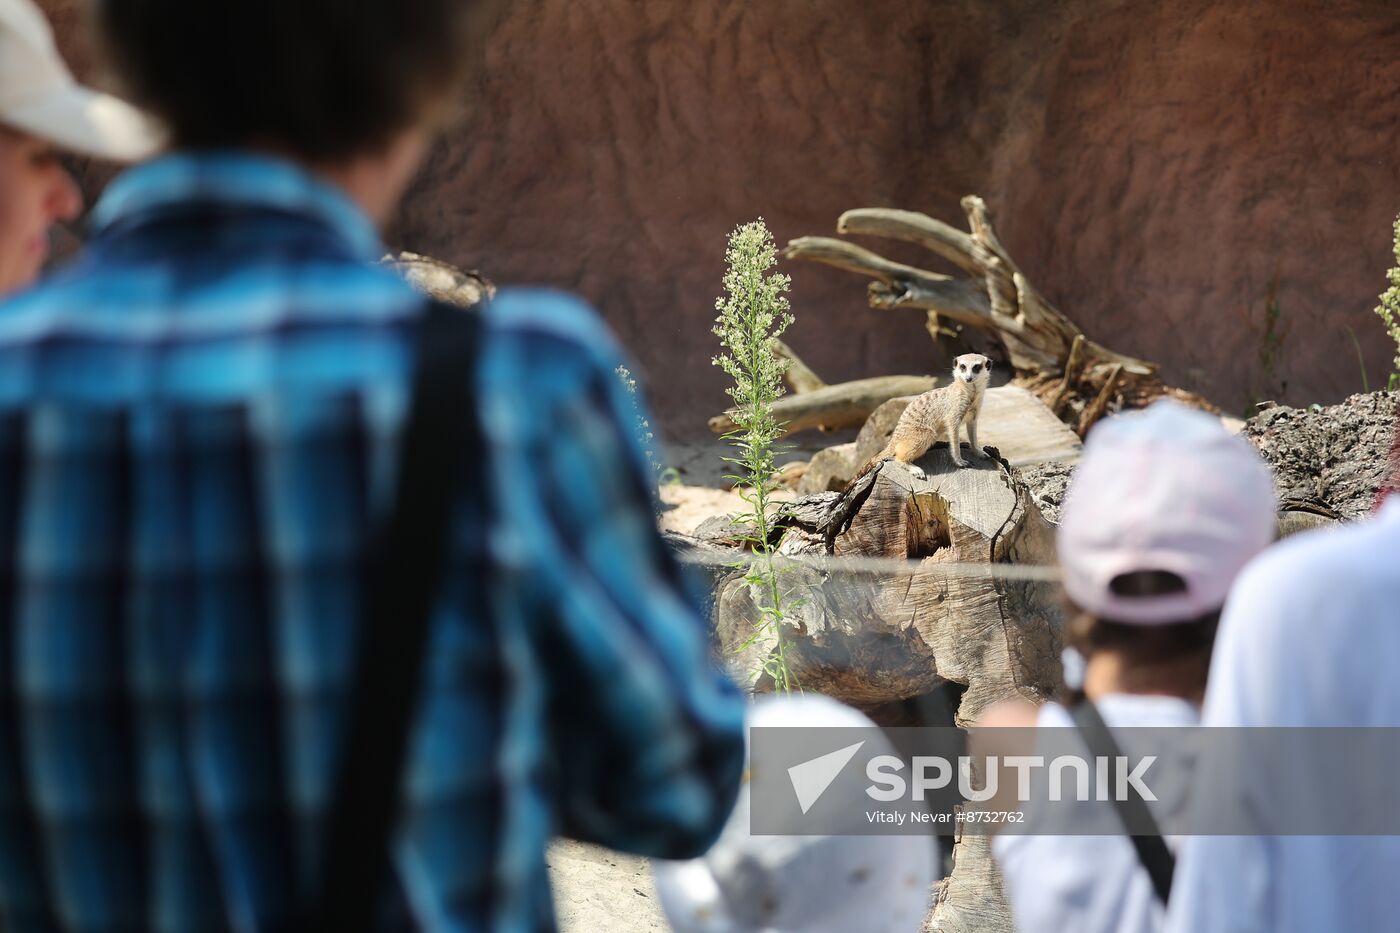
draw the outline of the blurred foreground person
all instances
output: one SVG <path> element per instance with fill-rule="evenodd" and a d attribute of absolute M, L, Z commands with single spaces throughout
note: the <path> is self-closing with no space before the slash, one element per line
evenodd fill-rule
<path fill-rule="evenodd" d="M 376 226 L 391 214 L 480 40 L 488 4 L 449 0 L 105 0 L 96 5 L 98 36 L 125 90 L 169 125 L 174 151 L 115 180 L 96 208 L 84 258 L 0 309 L 0 818 L 0 927 L 11 931 L 544 930 L 554 927 L 543 849 L 555 832 L 642 854 L 682 858 L 702 852 L 722 828 L 741 780 L 743 700 L 711 663 L 702 611 L 653 525 L 651 480 L 616 369 L 620 353 L 594 314 L 572 298 L 540 291 L 507 292 L 477 313 L 432 306 L 384 267 Z M 365 734 L 405 743 L 403 755 L 353 755 Z M 404 534 L 416 521 L 442 531 L 441 546 Z M 434 482 L 410 489 L 408 465 L 424 468 Z M 389 675 L 381 700 L 365 671 Z M 395 653 L 422 632 L 424 650 Z"/>
<path fill-rule="evenodd" d="M 714 847 L 701 858 L 685 862 L 658 862 L 655 868 L 657 892 L 669 923 L 676 933 L 917 933 L 930 907 L 930 887 L 936 879 L 937 848 L 931 836 L 755 835 L 750 832 L 751 781 L 747 781 L 726 827 Z M 756 701 L 748 725 L 758 728 L 864 728 L 873 731 L 876 725 L 865 715 L 828 697 L 814 695 L 767 696 Z M 895 751 L 888 739 L 872 737 L 865 740 L 886 755 Z M 849 801 L 850 808 L 861 810 L 867 801 L 862 797 Z"/>
<path fill-rule="evenodd" d="M 0 297 L 33 283 L 48 256 L 50 226 L 76 218 L 83 207 L 79 188 L 58 159 L 59 150 L 115 161 L 132 161 L 154 153 L 160 138 L 153 122 L 123 101 L 78 85 L 59 56 L 48 22 L 30 0 L 0 0 Z"/>
<path fill-rule="evenodd" d="M 1233 580 L 1245 563 L 1271 542 L 1276 526 L 1276 500 L 1271 475 L 1245 440 L 1228 434 L 1215 417 L 1161 400 L 1144 411 L 1115 415 L 1092 430 L 1076 470 L 1057 534 L 1057 550 L 1070 610 L 1065 640 L 1085 657 L 1082 688 L 1063 705 L 1050 702 L 1036 711 L 994 710 L 983 725 L 1077 727 L 1084 731 L 1113 727 L 1176 727 L 1197 725 L 1220 611 Z M 1017 930 L 1023 933 L 1147 933 L 1161 929 L 1166 908 L 1156 886 L 1170 887 L 1172 841 L 1153 836 L 1145 853 L 1128 836 L 1002 835 L 993 840 Z M 1080 807 L 1104 807 L 1110 804 L 1085 800 Z"/>
<path fill-rule="evenodd" d="M 1271 550 L 1245 570 L 1225 610 L 1204 709 L 1204 724 L 1223 727 L 1400 727 L 1400 682 L 1394 667 L 1400 655 L 1400 479 L 1400 430 L 1396 433 L 1389 478 L 1373 514 L 1368 520 L 1294 536 Z M 1194 836 L 1185 841 L 1168 928 L 1181 933 L 1397 929 L 1400 919 L 1400 839 L 1394 836 L 1257 835 L 1253 836 Z M 1338 772 L 1367 768 L 1366 761 L 1342 761 L 1320 754 L 1289 760 L 1289 785 L 1313 791 L 1311 801 L 1325 813 L 1362 804 L 1332 791 Z M 1209 775 L 1212 796 L 1244 813 L 1267 806 L 1271 775 L 1260 767 Z"/>

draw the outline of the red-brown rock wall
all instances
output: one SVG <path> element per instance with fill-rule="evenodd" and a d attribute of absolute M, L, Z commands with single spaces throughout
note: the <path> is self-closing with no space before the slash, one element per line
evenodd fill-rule
<path fill-rule="evenodd" d="M 710 329 L 727 231 L 762 214 L 781 243 L 797 235 L 832 232 L 839 212 L 856 206 L 899 206 L 957 221 L 961 194 L 983 194 L 1009 248 L 1039 287 L 1096 338 L 1129 353 L 1161 360 L 1167 377 L 1239 410 L 1249 397 L 1279 395 L 1260 362 L 1264 304 L 1274 277 L 1284 336 L 1274 374 L 1293 403 L 1335 400 L 1361 387 L 1360 369 L 1348 326 L 1361 343 L 1373 387 L 1393 355 L 1371 311 L 1390 260 L 1390 224 L 1400 207 L 1400 7 L 1358 0 L 1068 0 L 1061 2 L 938 0 L 725 0 L 688 4 L 633 0 L 542 0 L 512 5 L 471 93 L 479 105 L 437 148 L 389 235 L 394 244 L 481 269 L 500 282 L 541 282 L 580 292 L 595 303 L 635 354 L 670 434 L 695 434 L 724 400 Z M 821 267 L 794 264 L 792 345 L 828 380 L 942 368 L 918 313 L 882 314 L 866 309 L 861 279 Z M 69 32 L 74 0 L 52 0 Z M 872 243 L 900 258 L 921 259 L 919 251 Z"/>

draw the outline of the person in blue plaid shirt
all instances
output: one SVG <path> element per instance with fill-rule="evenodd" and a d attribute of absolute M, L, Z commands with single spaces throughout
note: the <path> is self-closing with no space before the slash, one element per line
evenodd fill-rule
<path fill-rule="evenodd" d="M 376 233 L 421 159 L 430 125 L 481 31 L 481 4 L 451 0 L 107 0 L 97 5 L 99 34 L 127 91 L 169 124 L 175 150 L 118 178 L 95 208 L 85 256 L 0 308 L 0 928 L 11 931 L 292 930 L 312 895 L 361 634 L 367 545 L 389 505 L 423 299 L 372 260 L 383 250 Z M 715 667 L 699 602 L 653 526 L 654 485 L 633 427 L 633 404 L 614 373 L 620 354 L 594 314 L 575 299 L 541 290 L 504 291 L 484 312 L 475 383 L 488 483 L 485 518 L 464 504 L 429 635 L 429 651 L 377 921 L 379 929 L 540 931 L 554 928 L 543 850 L 556 832 L 649 856 L 686 857 L 703 852 L 723 826 L 744 767 L 743 697 Z"/>

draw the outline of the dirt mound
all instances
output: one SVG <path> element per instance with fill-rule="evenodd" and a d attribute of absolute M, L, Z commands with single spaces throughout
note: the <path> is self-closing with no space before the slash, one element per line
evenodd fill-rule
<path fill-rule="evenodd" d="M 1400 392 L 1357 394 L 1334 406 L 1299 409 L 1281 406 L 1266 410 L 1247 422 L 1241 432 L 1261 453 L 1275 475 L 1278 492 L 1285 505 L 1319 504 L 1350 520 L 1361 518 L 1371 509 L 1378 489 L 1386 482 L 1390 445 L 1397 443 L 1396 428 L 1400 421 Z M 1057 523 L 1074 466 L 1052 460 L 1020 471 L 1044 517 Z M 1400 474 L 1400 462 L 1393 467 Z"/>
<path fill-rule="evenodd" d="M 1257 447 L 1274 472 L 1280 497 L 1316 501 L 1333 509 L 1349 520 L 1359 518 L 1369 511 L 1386 474 L 1388 454 L 1400 415 L 1400 392 L 1357 394 L 1334 406 L 1314 406 L 1304 409 L 1278 407 L 1267 410 L 1247 422 L 1243 434 Z"/>

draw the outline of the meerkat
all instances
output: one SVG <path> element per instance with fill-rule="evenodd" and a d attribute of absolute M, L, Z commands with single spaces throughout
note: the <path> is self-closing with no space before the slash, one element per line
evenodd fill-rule
<path fill-rule="evenodd" d="M 921 456 L 938 440 L 945 439 L 949 442 L 951 459 L 960 468 L 968 465 L 960 454 L 960 427 L 965 425 L 974 457 L 985 458 L 989 456 L 977 443 L 977 423 L 992 364 L 991 359 L 979 354 L 965 354 L 955 358 L 953 370 L 953 383 L 918 395 L 908 406 L 899 419 L 887 446 L 868 461 L 850 481 L 848 489 L 882 462 L 892 458 L 910 465 Z M 924 475 L 918 467 L 910 467 L 918 476 Z"/>

